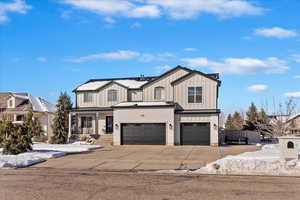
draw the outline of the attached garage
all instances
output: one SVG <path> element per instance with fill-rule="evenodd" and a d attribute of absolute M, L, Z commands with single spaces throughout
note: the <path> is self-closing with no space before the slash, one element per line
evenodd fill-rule
<path fill-rule="evenodd" d="M 121 124 L 121 145 L 165 145 L 166 143 L 166 125 L 163 123 L 123 123 L 125 124 Z"/>
<path fill-rule="evenodd" d="M 210 123 L 181 123 L 180 126 L 180 141 L 181 145 L 210 145 Z"/>

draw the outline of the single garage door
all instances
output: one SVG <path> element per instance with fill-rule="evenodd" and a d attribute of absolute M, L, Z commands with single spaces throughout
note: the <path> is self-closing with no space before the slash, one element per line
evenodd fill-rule
<path fill-rule="evenodd" d="M 181 145 L 210 145 L 210 123 L 181 123 Z"/>
<path fill-rule="evenodd" d="M 131 124 L 121 124 L 121 144 L 124 145 L 165 145 L 166 143 L 166 128 L 165 124 L 156 123 L 150 124 L 133 124 L 129 123 Z"/>

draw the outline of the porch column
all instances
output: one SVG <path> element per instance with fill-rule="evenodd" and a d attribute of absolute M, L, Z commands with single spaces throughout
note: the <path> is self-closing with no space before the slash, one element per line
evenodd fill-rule
<path fill-rule="evenodd" d="M 68 143 L 69 141 L 70 136 L 71 138 L 72 132 L 72 114 L 70 111 L 69 115 L 68 128 L 69 126 L 68 133 Z"/>
<path fill-rule="evenodd" d="M 99 118 L 99 112 L 96 112 L 95 121 L 95 134 L 98 135 L 99 135 L 98 126 L 99 120 L 98 122 Z"/>

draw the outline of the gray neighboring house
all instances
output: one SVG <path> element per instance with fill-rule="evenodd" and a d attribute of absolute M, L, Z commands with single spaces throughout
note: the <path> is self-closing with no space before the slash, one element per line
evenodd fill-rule
<path fill-rule="evenodd" d="M 37 97 L 31 95 L 27 93 L 0 92 L 0 120 L 4 120 L 4 119 L 13 121 L 15 123 L 23 123 L 24 117 L 29 111 L 33 111 L 34 116 L 38 118 L 40 122 L 45 135 L 48 136 L 52 136 L 52 127 L 51 127 L 54 116 L 56 109 L 55 105 L 50 103 L 44 99 Z"/>
<path fill-rule="evenodd" d="M 145 77 L 145 76 L 125 78 L 101 79 L 92 79 L 73 90 L 76 96 L 76 107 L 70 112 L 69 135 L 77 134 L 98 135 L 113 135 L 113 145 L 207 145 L 218 146 L 219 136 L 219 117 L 220 111 L 218 107 L 219 88 L 221 84 L 218 74 L 206 74 L 199 71 L 189 69 L 181 66 L 178 66 L 157 77 Z"/>

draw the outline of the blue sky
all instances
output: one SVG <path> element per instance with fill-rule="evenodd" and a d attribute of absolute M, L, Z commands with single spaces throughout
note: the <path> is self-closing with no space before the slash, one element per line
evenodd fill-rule
<path fill-rule="evenodd" d="M 205 72 L 220 72 L 222 83 L 220 98 L 220 106 L 226 113 L 247 108 L 252 100 L 259 106 L 266 103 L 271 104 L 284 101 L 289 97 L 294 97 L 299 105 L 300 89 L 300 25 L 299 0 L 184 0 L 59 0 L 0 0 L 0 91 L 27 92 L 45 98 L 54 103 L 61 91 L 67 91 L 73 98 L 72 89 L 91 78 L 123 77 L 144 75 L 157 75 L 177 65 L 187 66 Z"/>

